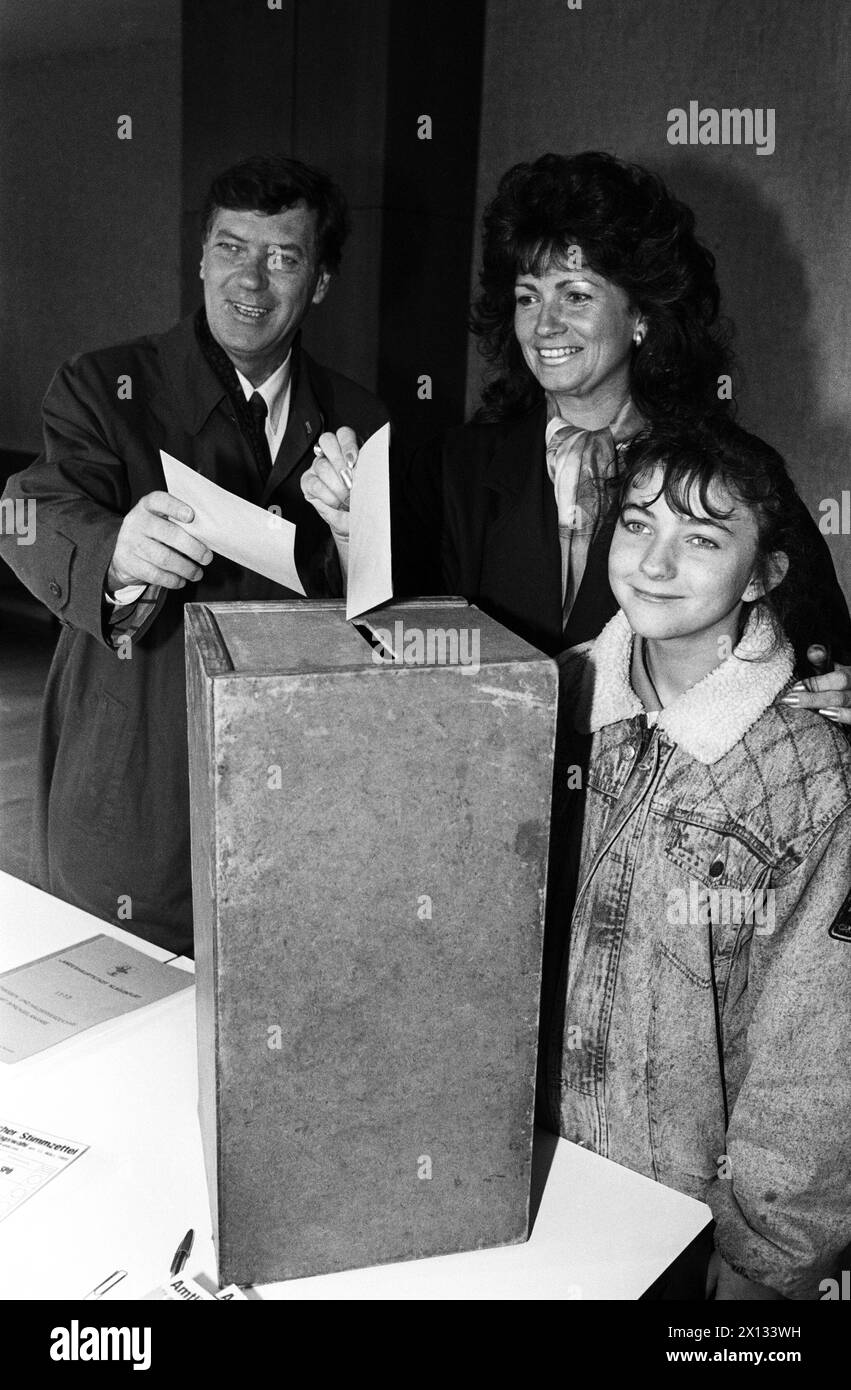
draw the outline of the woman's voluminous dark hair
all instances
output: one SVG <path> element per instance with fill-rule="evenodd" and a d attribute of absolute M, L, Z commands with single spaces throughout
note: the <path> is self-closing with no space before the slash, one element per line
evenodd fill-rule
<path fill-rule="evenodd" d="M 784 632 L 819 629 L 818 614 L 812 613 L 801 532 L 803 505 L 781 455 L 765 442 L 716 411 L 688 424 L 668 423 L 647 428 L 633 438 L 623 451 L 622 468 L 616 482 L 619 492 L 618 507 L 622 509 L 632 484 L 643 481 L 658 468 L 665 470 L 656 496 L 663 496 L 673 512 L 694 517 L 707 516 L 723 521 L 730 513 L 730 507 L 719 502 L 718 488 L 724 489 L 732 501 L 752 511 L 759 535 L 755 575 L 766 591 L 763 600 Z M 771 589 L 771 556 L 779 551 L 787 554 L 789 569 L 780 584 Z M 744 604 L 743 622 L 753 604 Z"/>
<path fill-rule="evenodd" d="M 257 155 L 236 164 L 215 177 L 209 189 L 202 213 L 203 242 L 207 240 L 216 212 L 222 208 L 273 214 L 289 209 L 302 200 L 316 215 L 316 247 L 317 263 L 330 273 L 338 270 L 344 243 L 349 231 L 348 209 L 343 193 L 327 174 L 296 159 L 280 155 Z"/>
<path fill-rule="evenodd" d="M 482 355 L 495 371 L 483 392 L 478 419 L 495 420 L 527 411 L 543 397 L 543 391 L 525 363 L 513 329 L 515 280 L 518 274 L 542 275 L 557 264 L 569 264 L 570 248 L 580 248 L 583 264 L 623 289 L 632 307 L 646 319 L 647 331 L 641 346 L 632 349 L 631 386 L 632 400 L 646 419 L 684 416 L 719 405 L 719 377 L 729 373 L 728 333 L 718 323 L 720 297 L 713 254 L 695 238 L 693 211 L 670 194 L 661 179 L 640 166 L 627 164 L 606 153 L 587 152 L 567 157 L 547 152 L 532 163 L 518 163 L 506 172 L 484 214 L 482 268 L 469 322 Z"/>

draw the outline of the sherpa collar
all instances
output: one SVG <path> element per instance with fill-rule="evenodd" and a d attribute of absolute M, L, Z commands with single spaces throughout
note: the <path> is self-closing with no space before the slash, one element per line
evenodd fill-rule
<path fill-rule="evenodd" d="M 792 647 L 784 637 L 771 652 L 775 631 L 772 618 L 759 606 L 751 612 L 741 642 L 721 665 L 659 712 L 656 724 L 677 744 L 703 765 L 714 763 L 730 751 L 771 704 L 793 675 L 794 656 Z M 644 712 L 644 707 L 630 684 L 633 634 L 623 610 L 618 610 L 594 643 L 574 651 L 583 659 L 574 721 L 579 732 L 594 733 L 606 726 Z"/>

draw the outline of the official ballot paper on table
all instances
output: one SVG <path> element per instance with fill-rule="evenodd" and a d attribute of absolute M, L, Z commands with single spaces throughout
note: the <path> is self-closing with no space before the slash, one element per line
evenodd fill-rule
<path fill-rule="evenodd" d="M 88 1146 L 0 1119 L 0 1220 L 2 1220 L 54 1177 L 65 1170 L 74 1160 L 87 1151 Z"/>
<path fill-rule="evenodd" d="M 191 975 L 156 960 L 110 937 L 101 934 L 0 975 L 0 1061 L 13 1064 L 110 1018 L 117 1017 L 186 988 L 194 982 Z"/>
<path fill-rule="evenodd" d="M 204 542 L 213 551 L 304 596 L 305 592 L 295 565 L 295 524 L 226 490 L 160 450 L 168 492 L 191 506 L 196 515 L 191 523 L 181 523 L 186 531 Z M 392 595 L 389 477 L 389 424 L 373 434 L 359 451 L 350 497 L 350 529 L 346 619 L 352 620 L 387 601 Z"/>

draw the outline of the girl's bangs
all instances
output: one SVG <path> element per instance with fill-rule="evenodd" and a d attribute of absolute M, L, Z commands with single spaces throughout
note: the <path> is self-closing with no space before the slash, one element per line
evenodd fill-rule
<path fill-rule="evenodd" d="M 637 462 L 624 479 L 621 505 L 625 505 L 626 495 L 631 486 L 645 480 L 658 469 L 663 470 L 662 484 L 650 501 L 655 502 L 662 494 L 671 510 L 696 521 L 706 517 L 720 522 L 731 515 L 739 498 L 730 486 L 726 470 L 707 460 L 675 457 L 645 459 Z M 720 484 L 730 495 L 733 505 L 724 509 L 710 497 L 714 484 Z"/>

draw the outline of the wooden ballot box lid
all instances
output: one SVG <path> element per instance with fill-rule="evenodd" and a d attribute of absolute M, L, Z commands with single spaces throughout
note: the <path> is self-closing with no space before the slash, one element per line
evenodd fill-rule
<path fill-rule="evenodd" d="M 230 602 L 185 605 L 186 632 L 192 633 L 208 675 L 321 672 L 343 669 L 454 666 L 462 668 L 474 665 L 532 661 L 552 664 L 549 658 L 464 599 L 428 599 L 400 603 L 375 611 L 353 624 L 345 621 L 345 604 L 327 600 L 264 603 Z"/>
<path fill-rule="evenodd" d="M 392 604 L 354 625 L 340 604 L 320 602 L 216 603 L 186 606 L 187 678 L 201 1123 L 221 1281 L 253 1283 L 524 1240 L 527 1232 L 542 939 L 557 683 L 555 663 L 461 599 Z"/>

